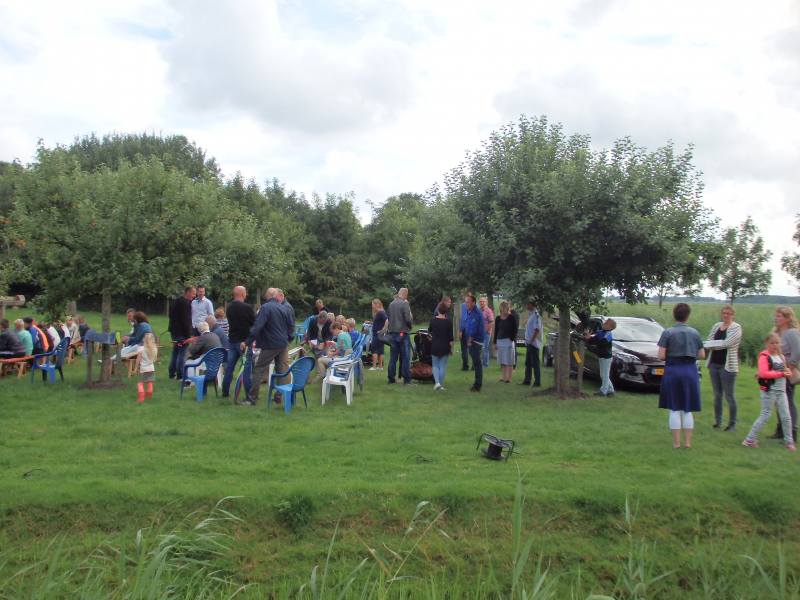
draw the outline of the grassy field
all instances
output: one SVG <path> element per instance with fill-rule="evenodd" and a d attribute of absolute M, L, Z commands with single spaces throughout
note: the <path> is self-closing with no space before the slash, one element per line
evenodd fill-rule
<path fill-rule="evenodd" d="M 549 395 L 532 396 L 527 388 L 499 383 L 500 369 L 494 362 L 485 373 L 483 393 L 470 395 L 471 373 L 460 373 L 460 355 L 452 356 L 443 393 L 426 384 L 411 388 L 386 385 L 386 372 L 367 372 L 365 385 L 349 407 L 337 392 L 321 407 L 319 385 L 308 386 L 308 410 L 301 404 L 286 415 L 281 406 L 266 408 L 265 389 L 258 407 L 238 407 L 212 394 L 199 404 L 166 378 L 166 359 L 158 366 L 154 397 L 137 405 L 134 377 L 118 390 L 84 391 L 84 359 L 64 368 L 66 380 L 53 385 L 10 378 L 0 381 L 0 515 L 0 598 L 5 580 L 40 557 L 53 539 L 63 543 L 62 568 L 77 564 L 104 544 L 132 546 L 138 529 L 165 531 L 195 510 L 207 515 L 222 498 L 231 497 L 220 505 L 243 520 L 224 524 L 231 543 L 218 565 L 234 585 L 253 584 L 238 597 L 285 597 L 307 581 L 314 565 L 324 566 L 336 525 L 339 530 L 328 562 L 333 580 L 342 577 L 373 551 L 386 557 L 425 530 L 421 517 L 447 509 L 434 528 L 424 534 L 401 573 L 423 578 L 395 583 L 395 594 L 482 597 L 510 594 L 513 576 L 512 506 L 520 471 L 523 475 L 522 537 L 533 536 L 531 558 L 523 577 L 529 587 L 540 555 L 556 597 L 585 597 L 591 591 L 622 598 L 767 597 L 768 582 L 778 585 L 790 580 L 780 575 L 781 556 L 790 575 L 800 573 L 797 470 L 799 457 L 762 435 L 760 450 L 739 445 L 760 410 L 753 369 L 745 365 L 738 376 L 739 430 L 728 434 L 713 429 L 712 393 L 706 376 L 702 382 L 704 411 L 697 416 L 692 450 L 672 451 L 665 411 L 657 410 L 657 395 L 623 390 L 613 399 L 593 398 L 560 401 Z M 508 464 L 488 461 L 474 448 L 481 431 L 516 440 L 518 452 Z M 737 321 L 760 339 L 769 328 L 773 306 L 738 306 Z M 614 304 L 608 314 L 649 314 L 669 326 L 671 311 Z M 698 304 L 689 322 L 705 336 L 717 317 Z M 420 501 L 428 501 L 411 533 L 407 530 Z M 166 319 L 155 317 L 152 324 L 157 334 L 166 329 Z M 115 315 L 111 327 L 125 330 L 123 315 Z M 744 555 L 753 556 L 765 570 L 765 578 Z M 666 577 L 643 587 L 635 585 L 669 572 Z M 552 369 L 544 369 L 544 387 L 552 383 Z M 584 391 L 592 393 L 598 386 L 589 380 Z M 99 315 L 87 315 L 91 326 L 99 323 Z M 522 380 L 521 365 L 513 376 Z"/>

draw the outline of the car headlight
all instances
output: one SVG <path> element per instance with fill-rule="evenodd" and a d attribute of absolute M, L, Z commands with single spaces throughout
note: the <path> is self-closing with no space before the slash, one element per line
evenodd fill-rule
<path fill-rule="evenodd" d="M 618 352 L 614 352 L 614 356 L 624 363 L 629 364 L 642 364 L 640 359 L 634 355 L 622 352 L 616 351 Z"/>

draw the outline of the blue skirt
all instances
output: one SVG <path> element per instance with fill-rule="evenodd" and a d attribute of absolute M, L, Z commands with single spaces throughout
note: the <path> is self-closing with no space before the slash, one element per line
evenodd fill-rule
<path fill-rule="evenodd" d="M 674 411 L 695 412 L 701 411 L 701 399 L 698 372 L 695 358 L 688 357 L 667 357 L 659 395 L 659 407 Z"/>

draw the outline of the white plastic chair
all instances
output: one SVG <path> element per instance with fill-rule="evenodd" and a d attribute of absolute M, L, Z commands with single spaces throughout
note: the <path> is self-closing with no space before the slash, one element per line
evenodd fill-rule
<path fill-rule="evenodd" d="M 346 401 L 349 406 L 352 402 L 353 390 L 355 383 L 355 368 L 357 363 L 360 358 L 349 358 L 332 361 L 328 366 L 325 377 L 322 382 L 322 405 L 324 405 L 329 395 L 331 386 L 342 386 L 346 395 Z"/>

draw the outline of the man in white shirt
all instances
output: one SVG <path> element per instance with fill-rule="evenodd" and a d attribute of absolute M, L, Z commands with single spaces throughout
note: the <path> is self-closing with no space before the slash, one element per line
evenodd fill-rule
<path fill-rule="evenodd" d="M 530 299 L 525 307 L 529 313 L 525 331 L 526 354 L 525 367 L 525 375 L 524 380 L 518 385 L 531 385 L 531 379 L 532 371 L 534 376 L 533 387 L 541 387 L 540 376 L 540 372 L 539 351 L 542 345 L 542 338 L 541 334 L 542 326 L 541 318 L 536 309 L 534 300 Z"/>
<path fill-rule="evenodd" d="M 214 316 L 214 309 L 213 304 L 205 295 L 205 287 L 202 285 L 198 285 L 196 291 L 196 298 L 191 302 L 192 322 L 193 334 L 198 336 L 198 330 L 197 326 L 201 321 L 205 321 L 206 317 L 210 316 Z"/>

